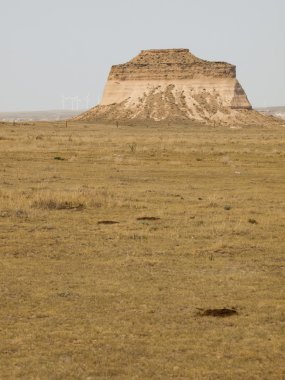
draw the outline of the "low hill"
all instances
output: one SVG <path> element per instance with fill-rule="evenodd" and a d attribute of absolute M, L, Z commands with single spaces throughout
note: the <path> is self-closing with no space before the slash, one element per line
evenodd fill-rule
<path fill-rule="evenodd" d="M 268 107 L 256 108 L 256 110 L 264 114 L 269 115 L 270 115 L 281 118 L 285 120 L 285 106 L 280 106 L 276 107 Z"/>

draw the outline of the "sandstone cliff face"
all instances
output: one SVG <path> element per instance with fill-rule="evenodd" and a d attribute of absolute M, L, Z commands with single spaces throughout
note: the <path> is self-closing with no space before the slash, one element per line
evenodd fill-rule
<path fill-rule="evenodd" d="M 206 122 L 230 122 L 234 121 L 242 123 L 255 119 L 261 122 L 260 116 L 257 112 L 253 111 L 244 91 L 237 79 L 235 66 L 224 62 L 211 62 L 200 59 L 190 53 L 188 49 L 168 49 L 164 50 L 145 50 L 126 64 L 112 66 L 100 105 L 75 118 L 77 120 L 104 120 L 108 121 L 125 120 L 181 121 L 194 120 Z"/>

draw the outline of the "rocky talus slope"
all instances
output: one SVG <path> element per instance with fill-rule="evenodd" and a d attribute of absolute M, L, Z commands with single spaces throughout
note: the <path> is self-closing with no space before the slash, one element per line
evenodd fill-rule
<path fill-rule="evenodd" d="M 164 50 L 145 50 L 126 64 L 117 65 L 112 67 L 106 84 L 101 104 L 74 118 L 74 120 L 105 121 L 109 122 L 122 121 L 156 121 L 185 122 L 193 120 L 209 123 L 264 124 L 277 122 L 274 118 L 267 117 L 253 110 L 242 87 L 236 78 L 236 66 L 223 62 L 211 62 L 198 58 L 190 53 L 188 49 L 168 49 Z"/>

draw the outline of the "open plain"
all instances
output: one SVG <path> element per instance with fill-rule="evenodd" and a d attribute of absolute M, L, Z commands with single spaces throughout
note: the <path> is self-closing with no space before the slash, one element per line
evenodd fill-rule
<path fill-rule="evenodd" d="M 265 127 L 208 127 L 195 124 L 186 126 L 160 125 L 114 126 L 82 122 L 35 123 L 19 124 L 0 123 L 0 250 L 1 254 L 0 271 L 0 379 L 262 379 L 285 379 L 284 307 L 285 189 L 285 157 L 284 148 L 285 128 L 281 126 Z M 231 309 L 229 316 L 210 312 L 216 309 Z"/>

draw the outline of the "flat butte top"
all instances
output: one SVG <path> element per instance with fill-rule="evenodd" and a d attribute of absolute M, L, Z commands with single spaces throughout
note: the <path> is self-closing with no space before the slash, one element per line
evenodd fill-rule
<path fill-rule="evenodd" d="M 147 80 L 198 79 L 203 77 L 220 78 L 236 78 L 236 68 L 235 66 L 225 62 L 213 62 L 201 59 L 192 54 L 188 49 L 155 49 L 153 50 L 142 50 L 140 54 L 135 57 L 127 63 L 113 66 L 109 76 L 109 80 Z"/>
<path fill-rule="evenodd" d="M 187 65 L 195 63 L 199 63 L 207 62 L 197 57 L 190 52 L 189 49 L 153 49 L 149 50 L 142 50 L 140 54 L 133 58 L 129 63 L 134 64 L 182 64 Z"/>

